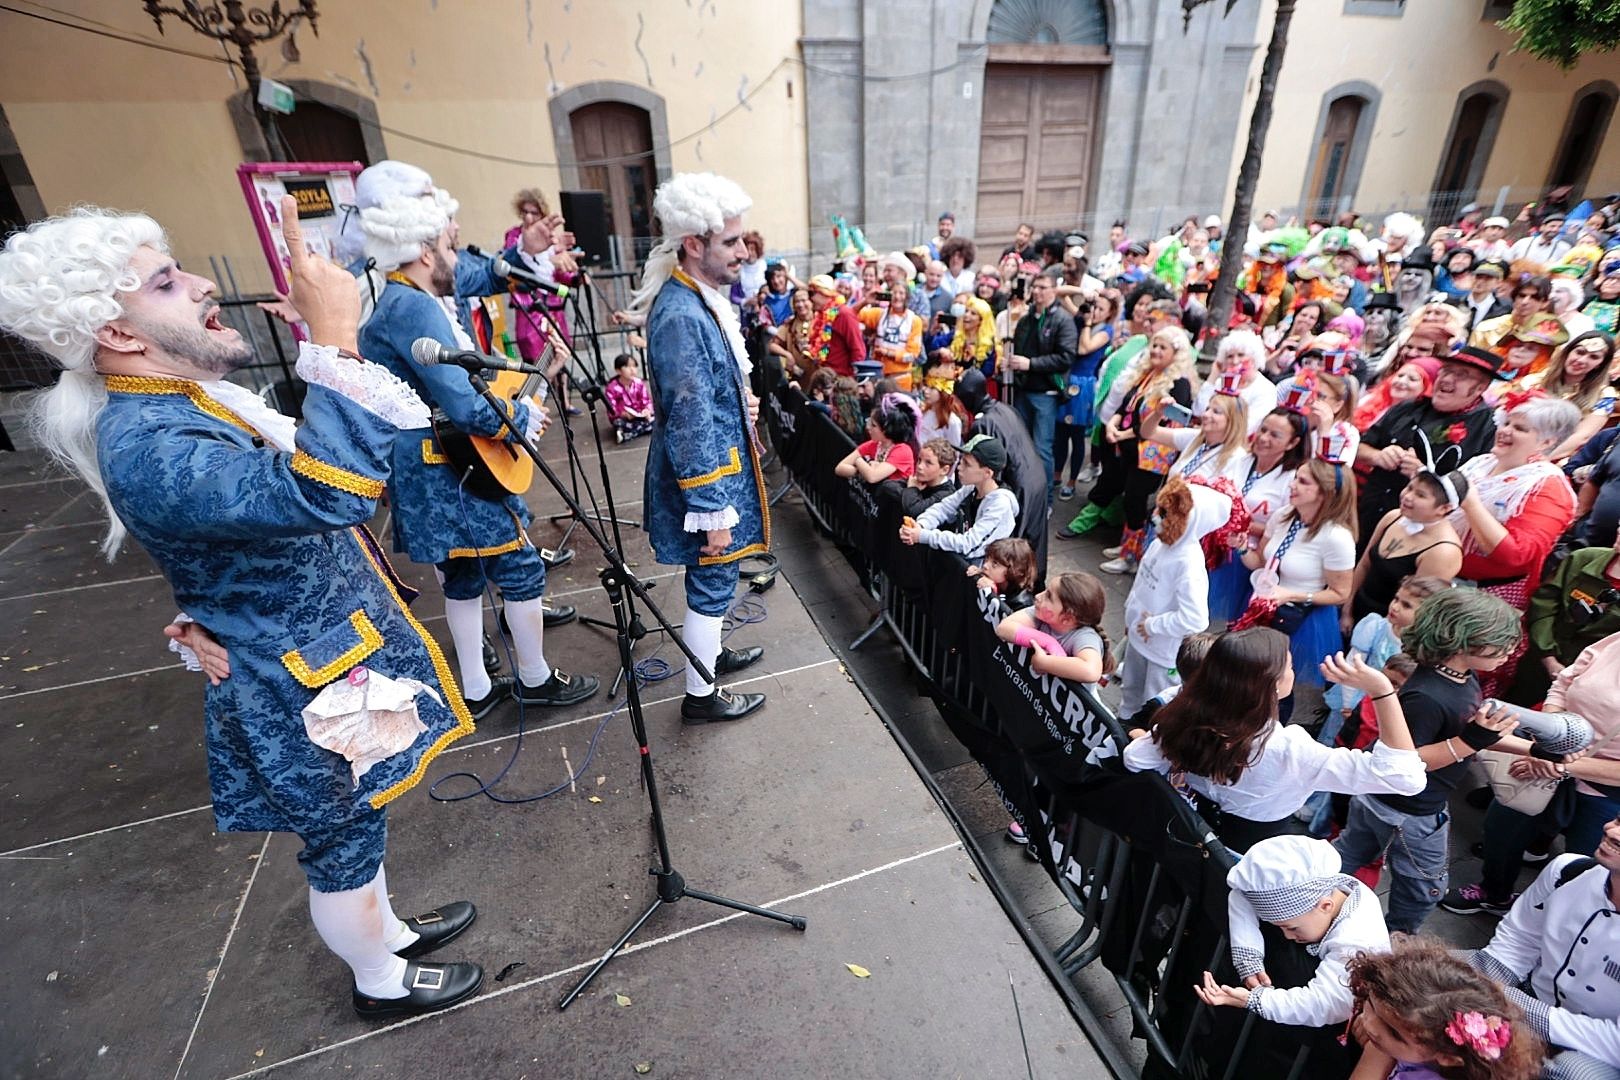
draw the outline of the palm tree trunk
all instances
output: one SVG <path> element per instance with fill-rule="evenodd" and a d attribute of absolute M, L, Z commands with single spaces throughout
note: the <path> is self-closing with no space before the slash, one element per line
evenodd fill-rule
<path fill-rule="evenodd" d="M 1213 357 L 1214 343 L 1224 334 L 1232 314 L 1238 279 L 1243 269 L 1245 243 L 1252 215 L 1252 206 L 1268 130 L 1272 117 L 1275 91 L 1287 44 L 1287 39 L 1296 0 L 1278 0 L 1274 24 L 1261 74 L 1259 89 L 1251 118 L 1249 133 L 1235 189 L 1233 206 L 1223 240 L 1218 277 L 1210 297 L 1206 351 Z"/>

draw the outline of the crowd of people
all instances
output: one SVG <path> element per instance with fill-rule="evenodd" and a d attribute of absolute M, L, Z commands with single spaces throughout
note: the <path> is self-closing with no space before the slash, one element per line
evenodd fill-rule
<path fill-rule="evenodd" d="M 1620 923 L 1620 709 L 1620 496 L 1615 337 L 1620 307 L 1620 196 L 1567 211 L 1548 199 L 1509 220 L 1473 207 L 1433 230 L 1408 213 L 1292 224 L 1266 213 L 1245 238 L 1225 237 L 1219 218 L 1189 218 L 1168 236 L 1140 239 L 1119 221 L 1105 242 L 1021 226 L 991 262 L 942 215 L 934 242 L 906 252 L 852 257 L 802 282 L 784 262 L 765 260 L 760 288 L 733 294 L 766 388 L 788 379 L 858 443 L 836 470 L 854 484 L 901 484 L 906 512 L 899 540 L 957 552 L 1005 608 L 1000 637 L 1030 651 L 1035 672 L 1119 691 L 1118 715 L 1132 731 L 1123 766 L 1164 773 L 1241 859 L 1231 878 L 1235 987 L 1208 978 L 1199 995 L 1286 1024 L 1350 1026 L 1364 1050 L 1354 1076 L 1620 1077 Z M 1131 576 L 1121 641 L 1109 641 L 1101 580 L 1082 569 L 1047 575 L 1047 544 L 1118 528 L 1096 571 Z M 1436 906 L 1502 920 L 1490 945 L 1459 962 L 1418 934 Z M 1449 888 L 1452 796 L 1488 808 L 1481 880 Z M 1230 324 L 1211 326 L 1206 303 L 1227 243 L 1245 247 Z M 1578 719 L 1592 735 L 1576 747 L 1547 737 L 1523 710 Z M 1267 975 L 1293 942 L 1309 944 L 1313 974 L 1292 983 Z M 1523 897 L 1512 891 L 1522 864 L 1548 863 Z M 1049 529 L 1049 514 L 1074 500 L 1068 523 Z M 1369 887 L 1388 874 L 1387 912 Z"/>

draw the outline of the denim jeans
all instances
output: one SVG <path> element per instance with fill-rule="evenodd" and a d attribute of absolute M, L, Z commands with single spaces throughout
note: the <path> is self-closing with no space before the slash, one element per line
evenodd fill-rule
<path fill-rule="evenodd" d="M 1389 930 L 1415 933 L 1446 892 L 1449 884 L 1448 861 L 1449 814 L 1411 815 L 1400 812 L 1373 796 L 1357 795 L 1351 798 L 1347 824 L 1334 843 L 1342 861 L 1342 872 L 1349 874 L 1384 854 L 1390 875 L 1389 912 L 1386 921 Z"/>
<path fill-rule="evenodd" d="M 1505 902 L 1511 895 L 1526 847 L 1543 831 L 1538 820 L 1494 801 L 1487 811 L 1483 827 L 1484 853 L 1481 884 L 1487 897 Z M 1566 852 L 1590 857 L 1601 839 L 1604 825 L 1620 814 L 1620 801 L 1599 796 L 1576 793 L 1574 817 L 1563 831 Z"/>
<path fill-rule="evenodd" d="M 1015 408 L 1033 439 L 1044 468 L 1047 492 L 1050 496 L 1054 478 L 1054 453 L 1053 449 L 1059 400 L 1056 394 L 1030 392 L 1015 394 Z"/>

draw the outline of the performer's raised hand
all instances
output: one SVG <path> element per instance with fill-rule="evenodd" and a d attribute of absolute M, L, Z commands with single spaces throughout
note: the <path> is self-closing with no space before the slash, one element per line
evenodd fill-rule
<path fill-rule="evenodd" d="M 289 299 L 292 307 L 302 315 L 309 329 L 312 342 L 356 352 L 360 309 L 359 294 L 352 275 L 336 263 L 311 255 L 305 246 L 295 198 L 289 195 L 282 198 L 282 230 L 289 257 Z"/>

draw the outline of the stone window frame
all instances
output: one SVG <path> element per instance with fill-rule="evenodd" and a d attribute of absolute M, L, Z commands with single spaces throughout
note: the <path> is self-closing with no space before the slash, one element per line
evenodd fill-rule
<path fill-rule="evenodd" d="M 376 163 L 389 158 L 375 102 L 370 98 L 342 86 L 309 79 L 290 78 L 279 81 L 292 88 L 297 99 L 320 104 L 351 116 L 359 123 L 369 163 Z M 277 160 L 271 153 L 255 113 L 255 105 L 249 99 L 249 91 L 244 89 L 231 95 L 227 102 L 231 116 L 246 162 L 267 162 Z"/>
<path fill-rule="evenodd" d="M 1312 167 L 1325 132 L 1333 103 L 1347 97 L 1361 98 L 1364 103 L 1344 167 L 1337 200 L 1348 196 L 1353 202 L 1359 189 L 1359 183 L 1370 145 L 1382 94 L 1376 86 L 1362 80 L 1352 80 L 1331 87 L 1321 95 L 1319 112 L 1308 147 L 1308 154 L 1299 201 L 1302 212 L 1312 204 L 1313 198 L 1310 186 L 1313 180 Z"/>
<path fill-rule="evenodd" d="M 667 108 L 663 96 L 644 86 L 613 80 L 598 80 L 572 86 L 554 95 L 547 103 L 559 169 L 559 190 L 579 190 L 581 185 L 578 154 L 574 144 L 571 117 L 576 110 L 592 104 L 610 102 L 627 104 L 641 109 L 648 114 L 656 179 L 660 185 L 673 175 Z"/>

